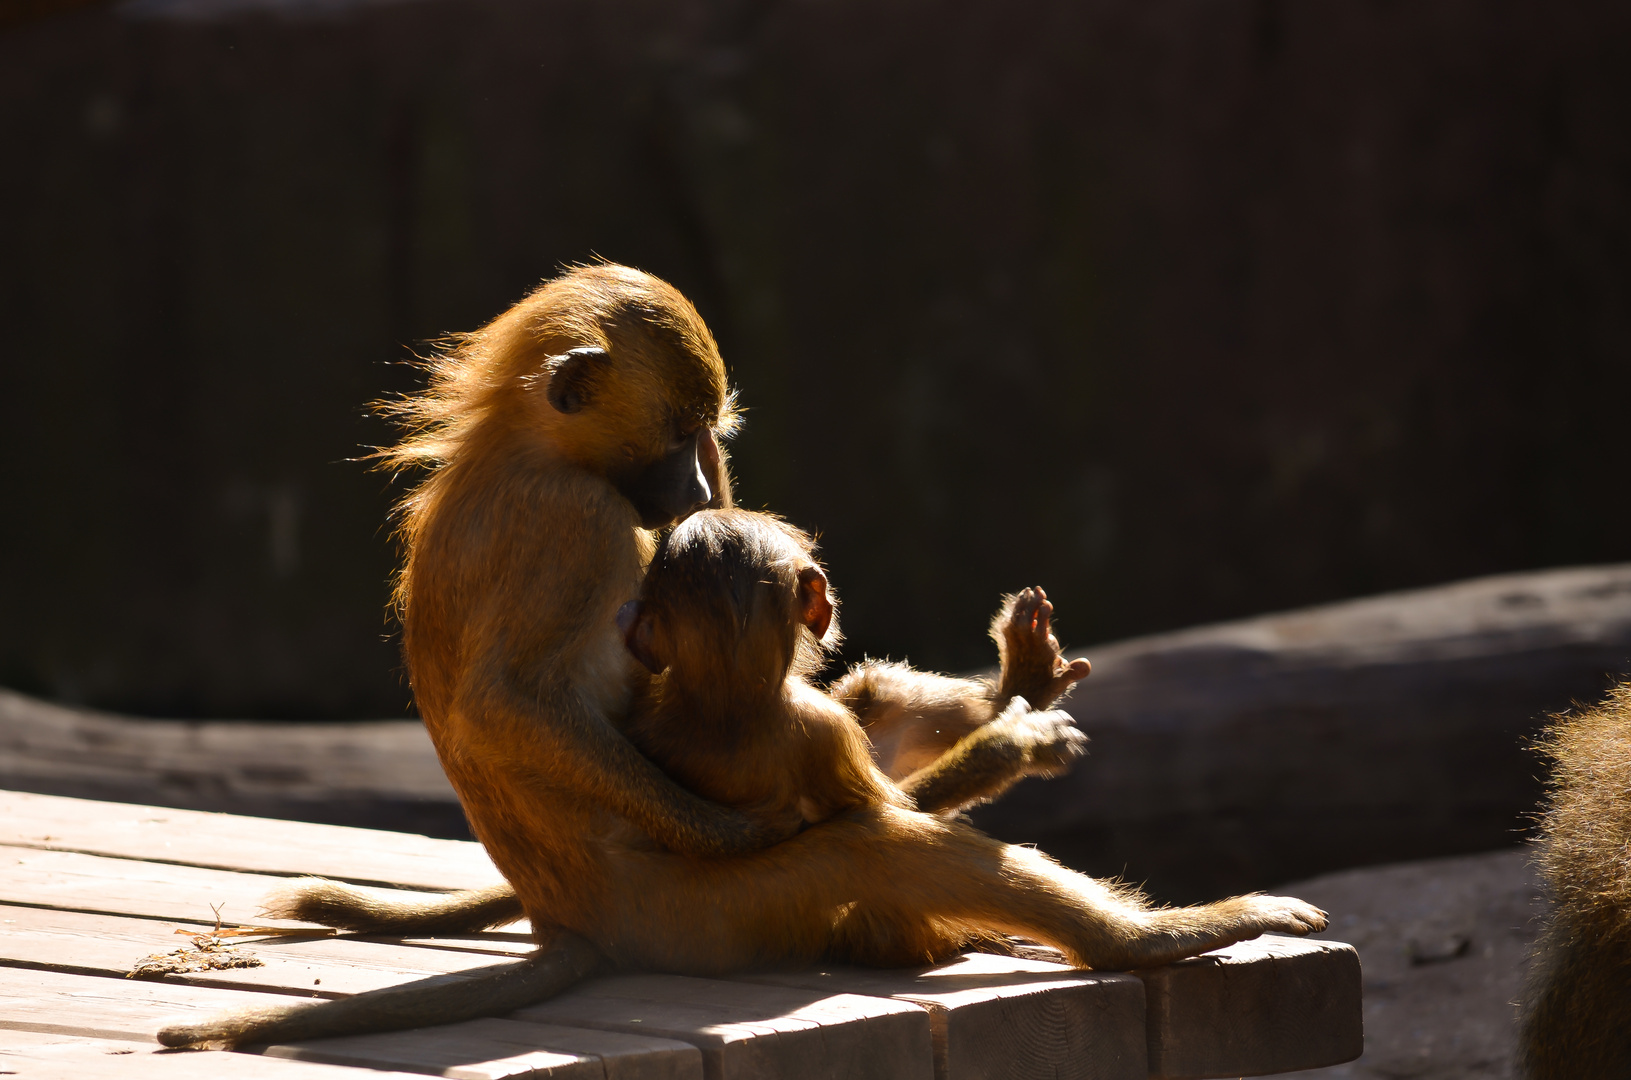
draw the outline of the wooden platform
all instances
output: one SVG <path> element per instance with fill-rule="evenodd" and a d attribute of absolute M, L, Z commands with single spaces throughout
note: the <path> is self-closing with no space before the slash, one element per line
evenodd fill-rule
<path fill-rule="evenodd" d="M 408 1032 L 266 1047 L 259 1053 L 160 1052 L 152 1035 L 165 1020 L 293 996 L 331 998 L 412 981 L 455 981 L 529 950 L 525 928 L 435 941 L 379 938 L 249 939 L 239 947 L 263 966 L 193 972 L 148 982 L 123 977 L 141 958 L 180 948 L 215 923 L 256 923 L 259 897 L 285 877 L 309 872 L 382 888 L 447 891 L 499 879 L 478 845 L 412 835 L 0 791 L 0 1074 L 30 1078 L 170 1077 L 368 1080 L 417 1074 L 465 1078 L 566 1077 L 642 1080 L 1054 1078 L 1235 1077 L 1315 1067 L 1352 1059 L 1361 1052 L 1359 960 L 1349 945 L 1269 937 L 1161 969 L 1131 974 L 1080 971 L 1045 961 L 972 954 L 938 968 L 917 971 L 833 970 L 741 976 L 728 981 L 655 975 L 606 977 L 509 1016 Z"/>

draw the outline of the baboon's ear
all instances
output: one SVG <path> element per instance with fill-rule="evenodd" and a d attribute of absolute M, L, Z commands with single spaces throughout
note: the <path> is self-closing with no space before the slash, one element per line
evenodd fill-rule
<path fill-rule="evenodd" d="M 824 572 L 817 566 L 810 566 L 800 570 L 798 577 L 799 581 L 798 598 L 802 623 L 808 627 L 818 640 L 824 639 L 831 624 L 833 609 L 828 593 L 828 580 Z"/>
<path fill-rule="evenodd" d="M 604 349 L 597 347 L 579 347 L 550 358 L 544 365 L 548 376 L 547 399 L 556 410 L 563 413 L 576 413 L 591 401 L 594 384 L 599 371 L 608 362 L 608 355 Z"/>
<path fill-rule="evenodd" d="M 656 658 L 652 648 L 653 631 L 651 618 L 638 599 L 623 604 L 617 614 L 617 624 L 624 637 L 625 644 L 630 653 L 652 674 L 659 674 L 666 666 Z"/>

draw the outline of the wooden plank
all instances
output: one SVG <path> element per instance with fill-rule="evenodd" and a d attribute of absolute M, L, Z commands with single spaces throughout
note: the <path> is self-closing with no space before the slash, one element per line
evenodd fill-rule
<path fill-rule="evenodd" d="M 928 1080 L 933 1076 L 932 1040 L 927 1012 L 911 1003 L 881 998 L 667 975 L 640 975 L 597 979 L 559 998 L 511 1014 L 513 1019 L 657 1036 L 689 1043 L 700 1050 L 707 1080 Z"/>
<path fill-rule="evenodd" d="M 645 1036 L 499 1019 L 483 1019 L 452 1025 L 385 1034 L 335 1038 L 267 1047 L 263 1052 L 269 1056 L 380 1069 L 398 1068 L 465 1080 L 495 1080 L 502 1077 L 586 1078 L 590 1080 L 703 1080 L 701 1052 L 687 1043 Z"/>
<path fill-rule="evenodd" d="M 254 947 L 268 967 L 179 975 L 160 983 L 18 967 L 0 967 L 0 1029 L 147 1041 L 164 1022 L 248 1005 L 289 1000 L 289 994 L 249 993 L 196 985 L 202 979 L 253 987 L 307 991 L 312 971 L 323 972 L 321 988 L 309 988 L 324 996 L 403 983 L 421 971 L 405 970 L 406 964 L 485 966 L 495 958 L 485 954 L 347 939 L 280 943 L 298 953 L 327 952 L 320 964 L 273 956 L 263 941 Z M 623 1076 L 633 1080 L 690 1080 L 701 1076 L 701 1056 L 693 1046 L 630 1035 L 497 1021 L 477 1023 L 378 1036 L 296 1044 L 267 1051 L 276 1058 L 464 1077 L 535 1076 Z M 180 941 L 158 921 L 14 907 L 1 909 L 0 950 L 56 966 L 81 965 L 120 974 L 137 955 Z M 237 1076 L 236 1054 L 213 1058 L 223 1066 L 210 1076 Z"/>
<path fill-rule="evenodd" d="M 0 1075 L 11 1075 L 23 1080 L 240 1080 L 423 1080 L 418 1076 L 401 1072 L 368 1071 L 237 1054 L 203 1051 L 164 1051 L 154 1044 L 12 1030 L 0 1037 Z"/>
<path fill-rule="evenodd" d="M 0 969 L 0 1029 L 131 1040 L 152 1043 L 159 1026 L 174 1020 L 200 1019 L 230 1008 L 288 1003 L 290 996 L 73 974 L 12 967 Z"/>
<path fill-rule="evenodd" d="M 286 878 L 63 852 L 0 846 L 0 902 L 99 913 L 194 922 L 213 922 L 216 907 L 228 923 L 260 923 L 261 899 L 271 890 L 288 883 Z M 430 939 L 403 939 L 412 943 L 462 948 L 504 955 L 523 955 L 532 949 L 528 925 L 524 920 L 505 930 Z M 422 897 L 434 894 L 404 890 L 372 890 L 384 895 Z M 289 926 L 310 925 L 288 922 Z"/>
<path fill-rule="evenodd" d="M 930 1016 L 937 1080 L 974 1080 L 1046 1076 L 1064 1080 L 1143 1080 L 1147 1073 L 1143 983 L 1133 975 L 1079 971 L 1062 964 L 973 953 L 952 962 L 924 970 L 896 971 L 835 967 L 819 971 L 745 976 L 749 982 L 889 997 L 923 1006 Z"/>
<path fill-rule="evenodd" d="M 289 875 L 314 874 L 357 883 L 440 890 L 487 886 L 503 880 L 479 844 L 400 833 L 13 792 L 0 792 L 0 844 L 103 855 L 199 867 Z"/>
<path fill-rule="evenodd" d="M 1157 1080 L 1177 1080 L 1269 1074 L 1321 1067 L 1355 1059 L 1363 1048 L 1359 958 L 1353 947 L 1342 943 L 1268 935 L 1160 968 L 1135 973 L 1146 983 L 1149 1075 Z"/>
<path fill-rule="evenodd" d="M 262 897 L 273 888 L 287 884 L 287 878 L 229 872 L 47 850 L 0 846 L 0 903 L 42 905 L 88 911 L 196 921 L 213 920 L 212 905 L 220 905 L 224 919 L 240 922 L 255 920 Z"/>
<path fill-rule="evenodd" d="M 264 966 L 172 974 L 163 981 L 190 985 L 248 989 L 326 997 L 336 997 L 418 981 L 444 982 L 473 975 L 497 965 L 515 962 L 506 955 L 457 947 L 414 946 L 388 940 L 342 937 L 314 939 L 254 938 L 237 945 L 237 952 L 259 958 Z M 143 957 L 187 946 L 189 939 L 174 932 L 179 924 L 196 931 L 208 931 L 208 926 L 45 909 L 0 905 L 0 965 L 121 978 Z"/>
<path fill-rule="evenodd" d="M 56 907 L 144 917 L 214 922 L 213 905 L 221 906 L 222 918 L 237 922 L 256 921 L 263 897 L 271 890 L 289 883 L 286 877 L 235 872 L 41 849 L 0 846 L 0 902 Z M 421 891 L 407 895 L 426 896 Z"/>
<path fill-rule="evenodd" d="M 469 1024 L 363 1038 L 314 1041 L 282 1047 L 265 1058 L 211 1052 L 146 1054 L 157 1062 L 202 1061 L 203 1069 L 177 1071 L 179 1077 L 280 1077 L 302 1080 L 297 1064 L 325 1069 L 313 1077 L 324 1080 L 376 1080 L 382 1073 L 339 1069 L 340 1060 L 370 1059 L 366 1068 L 467 1077 L 557 1075 L 552 1069 L 565 1065 L 590 1065 L 588 1072 L 563 1072 L 558 1075 L 589 1075 L 616 1080 L 691 1080 L 702 1075 L 700 1055 L 694 1047 L 637 1033 L 621 1037 L 598 1031 L 568 1031 L 558 1026 L 479 1021 Z M 0 969 L 0 1044 L 27 1041 L 16 1033 L 112 1039 L 154 1050 L 153 1034 L 165 1022 L 244 1006 L 289 1001 L 283 996 L 18 969 Z M 61 1051 L 76 1064 L 101 1062 L 92 1049 Z M 98 1075 L 71 1067 L 55 1075 L 74 1077 Z M 262 1060 L 280 1065 L 255 1065 Z"/>

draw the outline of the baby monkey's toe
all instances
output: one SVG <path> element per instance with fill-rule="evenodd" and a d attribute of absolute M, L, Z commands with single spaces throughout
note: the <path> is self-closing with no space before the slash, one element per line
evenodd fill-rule
<path fill-rule="evenodd" d="M 1060 654 L 1059 642 L 1052 632 L 1051 621 L 1053 606 L 1042 587 L 1033 585 L 1007 598 L 993 625 L 992 632 L 999 644 L 1002 663 L 1001 687 L 1004 694 L 1024 696 L 1039 708 L 1045 708 L 1057 700 L 1091 671 L 1087 660 L 1067 662 Z"/>

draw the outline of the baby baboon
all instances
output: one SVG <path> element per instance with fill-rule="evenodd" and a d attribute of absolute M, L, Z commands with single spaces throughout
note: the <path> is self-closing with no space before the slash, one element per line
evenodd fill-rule
<path fill-rule="evenodd" d="M 633 743 L 687 789 L 765 821 L 768 827 L 790 833 L 860 806 L 885 804 L 915 810 L 913 803 L 874 765 L 864 733 L 851 712 L 809 683 L 838 637 L 835 599 L 808 537 L 775 517 L 731 510 L 701 512 L 680 523 L 660 544 L 637 599 L 619 610 L 619 624 L 631 654 L 655 676 L 633 703 L 626 730 Z"/>
<path fill-rule="evenodd" d="M 1557 721 L 1540 748 L 1553 760 L 1549 802 L 1541 821 L 1538 864 L 1552 902 L 1536 944 L 1521 1029 L 1520 1058 L 1523 1075 L 1531 1080 L 1619 1080 L 1631 1074 L 1631 815 L 1631 681 L 1615 687 L 1598 707 Z"/>
<path fill-rule="evenodd" d="M 872 964 L 924 964 L 1008 932 L 1034 937 L 1059 947 L 1075 963 L 1101 968 L 1160 964 L 1259 933 L 1270 923 L 1302 934 L 1325 925 L 1322 913 L 1296 900 L 1254 896 L 1186 910 L 1150 911 L 1133 892 L 1074 874 L 1030 849 L 1009 847 L 964 825 L 910 812 L 908 801 L 874 765 L 855 717 L 806 681 L 821 666 L 822 642 L 833 637 L 834 599 L 808 537 L 775 518 L 738 511 L 704 511 L 679 524 L 659 547 L 638 601 L 624 607 L 619 619 L 631 652 L 657 676 L 631 710 L 630 737 L 689 789 L 783 826 L 827 821 L 865 823 L 883 847 L 935 874 L 899 889 L 852 884 L 834 908 L 779 939 L 778 954 L 759 952 L 756 962 L 784 963 L 836 957 Z"/>
<path fill-rule="evenodd" d="M 618 618 L 630 651 L 655 677 L 632 707 L 627 732 L 638 747 L 690 790 L 785 829 L 822 822 L 842 812 L 868 806 L 914 809 L 913 803 L 874 763 L 874 753 L 853 712 L 809 683 L 838 639 L 836 600 L 807 535 L 772 516 L 733 511 L 705 511 L 683 521 L 660 544 L 638 599 L 624 606 Z M 852 905 L 835 921 L 823 956 L 877 965 L 929 964 L 979 942 L 1001 939 L 975 913 L 935 910 L 933 904 L 917 903 L 890 911 Z M 1049 606 L 1039 588 L 1007 599 L 996 623 L 1012 638 L 1036 634 L 1047 645 Z M 973 736 L 997 738 L 1005 725 L 1051 719 L 1010 694 L 1009 711 Z M 1019 647 L 1003 648 L 1001 685 L 1014 685 L 1008 674 Z"/>
<path fill-rule="evenodd" d="M 835 598 L 807 535 L 773 516 L 723 510 L 698 514 L 682 523 L 660 544 L 639 598 L 618 613 L 629 650 L 656 677 L 636 699 L 626 729 L 632 741 L 687 789 L 789 831 L 828 819 L 838 810 L 876 801 L 920 810 L 878 766 L 879 755 L 841 694 L 821 694 L 810 682 L 839 638 Z M 1048 632 L 1051 606 L 1038 588 L 1006 599 L 994 625 L 1002 662 L 996 699 L 1007 709 L 997 720 L 973 726 L 959 744 L 959 754 L 979 741 L 1001 742 L 1007 728 L 1059 723 L 1057 715 L 1036 711 L 1014 690 L 1025 683 L 1014 671 L 1021 650 L 1048 654 L 1047 674 L 1031 683 L 1054 700 L 1090 667 L 1077 660 L 1063 677 L 1053 671 L 1058 648 Z M 972 713 L 968 699 L 948 696 L 948 702 Z M 1014 769 L 991 778 L 993 784 L 1012 782 Z M 924 679 L 922 674 L 890 664 L 905 678 Z M 1032 749 L 1021 740 L 1009 750 L 1016 755 Z M 796 588 L 778 579 L 797 571 Z M 1032 764 L 1037 771 L 1059 767 L 1051 761 Z"/>

